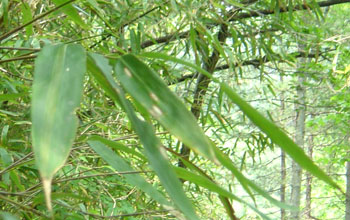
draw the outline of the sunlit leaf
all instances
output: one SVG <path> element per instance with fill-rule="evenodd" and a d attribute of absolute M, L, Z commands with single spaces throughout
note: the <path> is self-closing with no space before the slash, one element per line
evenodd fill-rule
<path fill-rule="evenodd" d="M 116 67 L 116 74 L 122 85 L 128 93 L 129 93 L 154 117 L 166 128 L 174 135 L 184 143 L 195 151 L 200 153 L 215 162 L 215 158 L 212 145 L 202 130 L 198 125 L 194 117 L 176 95 L 169 90 L 167 86 L 156 73 L 149 68 L 149 67 L 132 55 L 125 55 L 119 59 L 120 61 Z"/>
<path fill-rule="evenodd" d="M 101 56 L 96 54 L 89 54 L 89 70 L 91 73 L 101 85 L 108 95 L 125 110 L 132 124 L 135 131 L 140 138 L 141 142 L 145 148 L 145 152 L 151 166 L 157 174 L 161 182 L 178 209 L 189 219 L 198 219 L 191 203 L 186 196 L 182 188 L 181 184 L 163 152 L 161 153 L 160 142 L 155 135 L 151 125 L 139 119 L 136 115 L 129 101 L 125 97 L 123 91 L 114 80 L 111 75 L 111 69 L 108 64 L 108 60 Z M 120 63 L 119 59 L 118 63 Z"/>
<path fill-rule="evenodd" d="M 147 53 L 143 53 L 142 56 L 152 58 L 162 59 L 179 63 L 192 68 L 205 75 L 211 78 L 214 82 L 219 83 L 221 88 L 234 103 L 249 117 L 251 121 L 263 131 L 273 142 L 279 146 L 296 162 L 304 169 L 306 170 L 316 177 L 330 185 L 338 189 L 341 189 L 329 176 L 316 165 L 313 162 L 309 157 L 307 157 L 303 150 L 290 139 L 282 130 L 277 127 L 274 123 L 267 119 L 251 106 L 246 102 L 237 94 L 225 83 L 217 79 L 212 77 L 210 73 L 209 73 L 200 67 L 184 60 L 169 56 L 164 54 L 158 53 L 149 52 Z"/>
<path fill-rule="evenodd" d="M 87 29 L 88 27 L 84 22 L 77 11 L 72 5 L 73 4 L 69 4 L 65 6 L 61 9 L 72 21 L 73 21 L 79 26 Z M 70 0 L 52 0 L 56 6 L 57 6 L 61 5 Z"/>

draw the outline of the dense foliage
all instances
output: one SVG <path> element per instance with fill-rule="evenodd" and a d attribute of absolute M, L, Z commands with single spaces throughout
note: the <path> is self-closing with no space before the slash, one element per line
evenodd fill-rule
<path fill-rule="evenodd" d="M 259 1 L 209 0 L 110 0 L 68 0 L 37 1 L 1 0 L 0 8 L 0 216 L 5 219 L 104 219 L 333 219 L 350 219 L 349 104 L 349 80 L 350 68 L 348 0 L 310 1 L 265 0 Z"/>

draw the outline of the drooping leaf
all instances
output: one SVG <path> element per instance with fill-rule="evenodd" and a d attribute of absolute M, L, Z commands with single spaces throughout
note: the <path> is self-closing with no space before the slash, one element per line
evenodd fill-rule
<path fill-rule="evenodd" d="M 132 96 L 148 110 L 150 114 L 156 118 L 160 123 L 181 140 L 201 153 L 209 159 L 215 162 L 219 162 L 233 173 L 233 174 L 241 184 L 248 194 L 254 199 L 253 193 L 251 192 L 251 188 L 258 192 L 272 203 L 280 207 L 292 209 L 292 207 L 282 203 L 272 197 L 266 192 L 244 176 L 233 164 L 230 158 L 221 152 L 204 134 L 194 119 L 191 113 L 187 110 L 183 104 L 167 87 L 159 77 L 142 62 L 132 55 L 125 55 L 120 60 L 120 62 L 116 69 L 116 73 L 123 86 Z M 186 139 L 191 139 L 191 142 L 185 142 Z M 210 152 L 214 152 L 215 156 L 211 156 Z M 195 147 L 199 146 L 199 150 Z M 207 141 L 209 144 L 205 145 Z"/>
<path fill-rule="evenodd" d="M 237 94 L 225 83 L 215 78 L 209 73 L 200 67 L 196 65 L 186 61 L 173 57 L 164 54 L 151 52 L 141 54 L 145 57 L 161 59 L 174 62 L 179 63 L 192 68 L 201 73 L 211 78 L 214 82 L 219 83 L 221 88 L 234 103 L 240 108 L 242 112 L 248 116 L 250 120 L 264 132 L 273 142 L 279 146 L 296 162 L 304 169 L 306 170 L 316 177 L 328 184 L 340 190 L 342 189 L 323 171 L 305 154 L 303 150 L 280 129 L 274 123 L 267 119 L 262 115 L 255 109 L 246 102 Z"/>
<path fill-rule="evenodd" d="M 226 190 L 218 185 L 207 178 L 203 176 L 194 173 L 182 168 L 178 167 L 174 167 L 175 170 L 178 176 L 183 179 L 187 180 L 207 189 L 220 195 L 225 197 L 230 198 L 248 206 L 253 210 L 259 214 L 264 219 L 269 220 L 271 219 L 252 205 L 239 198 L 239 197 Z"/>
<path fill-rule="evenodd" d="M 31 115 L 32 119 L 32 133 L 33 147 L 36 163 L 41 175 L 47 197 L 48 207 L 51 211 L 50 199 L 49 199 L 52 176 L 64 165 L 72 146 L 78 124 L 78 120 L 74 113 L 75 109 L 79 106 L 82 94 L 84 74 L 86 70 L 86 57 L 84 49 L 78 45 L 71 44 L 69 45 L 53 45 L 45 46 L 39 54 L 35 62 L 35 72 L 34 76 Z"/>
<path fill-rule="evenodd" d="M 186 196 L 182 188 L 182 186 L 175 173 L 165 156 L 160 147 L 160 142 L 155 135 L 151 125 L 139 119 L 136 115 L 129 101 L 125 97 L 123 91 L 114 80 L 111 75 L 111 68 L 105 58 L 99 55 L 90 53 L 88 61 L 89 65 L 89 70 L 91 73 L 110 97 L 122 107 L 127 114 L 136 132 L 140 138 L 141 142 L 144 146 L 146 155 L 147 156 L 151 166 L 155 171 L 164 187 L 175 204 L 178 209 L 189 219 L 198 219 L 191 203 Z"/>
<path fill-rule="evenodd" d="M 22 20 L 23 18 L 23 23 L 26 23 L 32 20 L 33 19 L 31 11 L 31 9 L 28 3 L 25 2 L 21 4 L 21 8 L 23 15 Z M 33 25 L 31 24 L 27 26 L 26 27 L 26 34 L 28 37 L 32 36 L 33 32 Z"/>
<path fill-rule="evenodd" d="M 88 27 L 84 22 L 77 11 L 72 5 L 73 4 L 69 4 L 65 6 L 61 9 L 73 22 L 74 22 L 81 27 L 87 29 Z M 70 0 L 52 0 L 56 6 L 59 6 Z"/>
<path fill-rule="evenodd" d="M 103 138 L 99 137 L 94 137 L 87 142 L 93 150 L 97 153 L 113 168 L 117 171 L 122 172 L 130 171 L 134 171 L 128 163 L 122 158 L 105 145 L 104 143 L 100 141 Z M 124 175 L 125 180 L 131 185 L 135 186 L 146 193 L 152 198 L 158 202 L 166 207 L 171 206 L 171 205 L 163 195 L 158 191 L 139 174 L 135 173 L 136 174 L 132 174 Z"/>
<path fill-rule="evenodd" d="M 160 77 L 146 65 L 134 56 L 129 54 L 122 57 L 116 67 L 116 71 L 117 76 L 125 90 L 154 117 L 166 128 L 174 135 L 184 143 L 195 151 L 200 153 L 211 160 L 215 161 L 215 157 L 212 145 L 202 130 L 198 125 L 193 115 L 187 110 L 185 106 L 176 95 L 169 90 L 166 84 L 162 81 Z"/>
<path fill-rule="evenodd" d="M 221 87 L 230 99 L 240 108 L 242 112 L 248 116 L 250 120 L 266 134 L 273 142 L 279 146 L 297 163 L 304 169 L 311 173 L 316 177 L 330 185 L 336 188 L 341 189 L 329 176 L 316 165 L 314 163 L 296 143 L 291 139 L 279 128 L 274 123 L 267 119 L 235 93 L 226 83 L 221 83 Z"/>

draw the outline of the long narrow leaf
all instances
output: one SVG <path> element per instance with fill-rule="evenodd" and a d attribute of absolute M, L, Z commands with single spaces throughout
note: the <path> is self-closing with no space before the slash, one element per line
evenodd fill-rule
<path fill-rule="evenodd" d="M 221 88 L 234 103 L 241 109 L 243 113 L 247 115 L 254 124 L 258 127 L 275 143 L 279 146 L 296 162 L 304 169 L 306 170 L 316 177 L 328 184 L 340 190 L 342 189 L 323 171 L 305 154 L 303 150 L 280 129 L 274 123 L 267 119 L 256 110 L 252 107 L 246 102 L 237 94 L 225 83 L 215 78 L 209 73 L 200 67 L 189 62 L 173 57 L 159 53 L 149 52 L 147 53 L 143 53 L 142 56 L 150 58 L 154 58 L 161 59 L 178 63 L 182 64 L 188 67 L 192 68 L 201 73 L 211 78 L 215 82 L 219 84 Z"/>
<path fill-rule="evenodd" d="M 108 64 L 108 60 L 101 56 L 96 54 L 89 54 L 88 64 L 91 69 L 89 69 L 92 74 L 111 98 L 119 104 L 125 111 L 141 141 L 145 148 L 146 154 L 152 167 L 155 171 L 164 187 L 175 204 L 188 219 L 194 220 L 198 219 L 191 203 L 188 199 L 183 191 L 181 184 L 171 166 L 161 151 L 160 142 L 154 133 L 152 126 L 149 124 L 140 120 L 136 115 L 131 105 L 125 97 L 122 90 L 113 79 L 111 76 L 111 69 Z"/>
<path fill-rule="evenodd" d="M 209 140 L 204 134 L 196 122 L 191 120 L 193 117 L 188 116 L 186 119 L 186 115 L 191 114 L 177 97 L 172 93 L 158 76 L 144 64 L 132 55 L 126 55 L 121 58 L 121 65 L 117 66 L 116 72 L 123 86 L 136 100 L 140 103 L 161 123 L 181 140 L 191 139 L 191 142 L 186 143 L 194 149 L 198 146 L 214 152 L 215 156 L 213 157 L 205 152 L 203 155 L 215 162 L 219 162 L 233 173 L 249 195 L 254 199 L 253 193 L 251 192 L 251 188 L 258 192 L 272 203 L 282 208 L 292 209 L 292 207 L 282 203 L 272 197 L 266 192 L 244 176 L 233 164 L 234 163 L 213 144 Z M 204 146 L 204 145 L 208 140 L 209 144 Z"/>
<path fill-rule="evenodd" d="M 134 171 L 128 163 L 99 140 L 101 138 L 95 138 L 89 139 L 88 143 L 92 149 L 102 157 L 111 167 L 120 172 L 130 171 Z M 158 191 L 139 174 L 130 174 L 124 176 L 126 182 L 132 185 L 137 187 L 141 190 L 148 194 L 149 196 L 162 205 L 166 208 L 172 206 L 163 195 Z"/>
<path fill-rule="evenodd" d="M 182 168 L 178 167 L 174 167 L 174 168 L 176 172 L 180 179 L 181 178 L 187 180 L 196 184 L 213 192 L 217 193 L 222 196 L 229 198 L 230 198 L 248 206 L 253 210 L 259 214 L 264 219 L 269 220 L 271 219 L 252 205 L 246 202 L 218 185 L 207 178 L 203 176 L 194 173 Z"/>
<path fill-rule="evenodd" d="M 64 6 L 61 10 L 74 22 L 81 27 L 87 29 L 88 27 L 84 22 L 75 8 L 70 4 Z M 54 4 L 57 6 L 61 5 L 68 1 L 69 0 L 53 0 Z"/>
<path fill-rule="evenodd" d="M 215 156 L 212 145 L 202 130 L 198 125 L 194 117 L 176 95 L 169 90 L 166 84 L 162 81 L 160 77 L 146 65 L 134 56 L 129 54 L 122 57 L 120 59 L 119 65 L 116 66 L 116 74 L 122 85 L 128 93 L 129 93 L 154 117 L 175 136 L 195 151 L 200 153 L 211 160 L 215 161 Z"/>
<path fill-rule="evenodd" d="M 48 209 L 51 210 L 50 196 L 51 186 L 51 181 L 54 175 L 64 164 L 68 156 L 72 146 L 78 124 L 78 120 L 74 113 L 75 109 L 79 106 L 82 94 L 83 84 L 83 79 L 86 68 L 86 56 L 84 50 L 80 45 L 57 45 L 44 47 L 38 56 L 35 62 L 35 70 L 33 88 L 31 116 L 32 116 L 32 131 L 33 147 L 36 163 L 42 178 L 47 200 Z"/>

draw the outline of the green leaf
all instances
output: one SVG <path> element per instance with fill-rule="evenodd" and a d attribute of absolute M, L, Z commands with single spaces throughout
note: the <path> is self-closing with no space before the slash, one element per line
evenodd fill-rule
<path fill-rule="evenodd" d="M 32 133 L 33 147 L 36 163 L 42 178 L 45 191 L 47 194 L 48 207 L 51 211 L 50 199 L 49 198 L 51 181 L 54 175 L 64 164 L 68 156 L 73 143 L 78 124 L 78 120 L 74 113 L 75 109 L 79 106 L 82 94 L 84 74 L 86 70 L 86 57 L 84 49 L 78 45 L 71 44 L 69 45 L 50 45 L 43 48 L 35 61 L 35 72 L 34 76 L 31 115 L 32 119 Z"/>
<path fill-rule="evenodd" d="M 132 55 L 125 55 L 120 60 L 119 65 L 116 66 L 116 73 L 124 88 L 156 118 L 161 124 L 185 143 L 190 146 L 195 146 L 193 148 L 198 147 L 200 152 L 209 159 L 215 162 L 219 162 L 232 172 L 239 181 L 250 196 L 254 199 L 253 193 L 251 192 L 250 188 L 252 188 L 274 204 L 280 207 L 291 209 L 292 207 L 282 203 L 275 199 L 248 179 L 236 168 L 234 166 L 232 161 L 209 141 L 195 121 L 193 115 L 189 112 L 178 98 L 172 93 L 158 76 L 144 64 Z M 214 151 L 216 156 L 212 157 L 210 151 Z M 191 138 L 191 142 L 187 141 Z M 209 142 L 206 146 L 206 142 Z"/>
<path fill-rule="evenodd" d="M 190 202 L 183 191 L 182 186 L 170 164 L 165 157 L 164 153 L 161 150 L 161 143 L 155 135 L 151 125 L 139 119 L 136 115 L 129 101 L 126 99 L 122 89 L 117 84 L 111 76 L 111 69 L 106 59 L 100 55 L 89 53 L 89 70 L 109 96 L 123 108 L 127 114 L 136 132 L 140 138 L 142 144 L 144 145 L 146 154 L 152 167 L 155 171 L 164 187 L 175 204 L 183 213 L 188 219 L 194 220 L 198 219 Z M 116 62 L 120 63 L 120 59 Z"/>
<path fill-rule="evenodd" d="M 83 28 L 88 29 L 89 27 L 85 24 L 75 8 L 70 4 L 69 4 L 65 6 L 64 6 L 61 10 L 73 21 L 78 25 Z M 61 5 L 65 3 L 70 0 L 52 0 L 56 6 L 57 6 Z"/>
<path fill-rule="evenodd" d="M 194 173 L 187 170 L 183 168 L 177 167 L 173 167 L 175 170 L 178 177 L 187 180 L 207 189 L 212 192 L 218 193 L 220 195 L 225 197 L 230 198 L 248 206 L 253 210 L 259 214 L 264 219 L 269 220 L 271 219 L 252 205 L 246 202 L 218 185 L 214 182 L 203 176 Z"/>
<path fill-rule="evenodd" d="M 24 2 L 21 5 L 21 9 L 23 14 L 22 21 L 23 19 L 23 24 L 30 22 L 33 18 L 32 16 L 31 9 L 28 3 Z M 25 27 L 26 31 L 26 33 L 27 37 L 31 37 L 33 34 L 33 25 L 31 24 Z"/>
<path fill-rule="evenodd" d="M 173 57 L 164 54 L 151 52 L 147 52 L 142 54 L 141 56 L 152 58 L 156 58 L 174 62 L 179 63 L 192 68 L 205 75 L 212 79 L 214 82 L 219 83 L 221 88 L 234 103 L 240 108 L 242 112 L 246 114 L 254 124 L 260 128 L 272 141 L 279 146 L 296 162 L 304 169 L 306 170 L 316 177 L 328 184 L 342 191 L 340 187 L 323 171 L 316 165 L 313 162 L 309 157 L 307 157 L 303 150 L 296 144 L 280 129 L 272 122 L 267 119 L 256 110 L 247 103 L 226 84 L 211 76 L 212 75 L 200 67 L 189 62 Z"/>
<path fill-rule="evenodd" d="M 0 101 L 3 101 L 14 100 L 21 97 L 28 95 L 27 93 L 13 93 L 9 94 L 0 94 Z"/>
<path fill-rule="evenodd" d="M 212 144 L 198 125 L 192 113 L 189 112 L 185 106 L 175 94 L 171 92 L 159 76 L 146 65 L 134 56 L 129 54 L 120 58 L 118 63 L 117 63 L 115 72 L 122 85 L 129 94 L 139 103 L 155 118 L 167 129 L 180 140 L 195 151 L 200 153 L 209 159 L 215 161 L 215 157 Z"/>
<path fill-rule="evenodd" d="M 1 219 L 6 220 L 19 220 L 19 218 L 7 212 L 0 212 L 0 215 Z"/>
<path fill-rule="evenodd" d="M 99 141 L 104 144 L 114 149 L 128 153 L 138 157 L 143 160 L 147 160 L 146 159 L 143 155 L 132 148 L 130 148 L 122 144 L 115 141 L 108 140 L 99 136 L 95 135 L 92 136 L 88 139 L 90 140 Z"/>
<path fill-rule="evenodd" d="M 332 186 L 341 190 L 341 188 L 323 171 L 305 154 L 303 150 L 280 129 L 272 122 L 266 118 L 246 102 L 241 98 L 225 83 L 220 83 L 221 87 L 223 90 L 231 100 L 233 102 L 240 108 L 242 112 L 248 116 L 250 120 L 266 134 L 273 142 L 279 146 L 297 163 L 303 168 L 321 180 Z"/>
<path fill-rule="evenodd" d="M 95 137 L 87 142 L 92 149 L 102 157 L 111 167 L 120 172 L 134 171 L 128 163 L 122 158 L 105 145 L 104 143 L 99 141 Z M 135 173 L 136 174 L 132 174 L 124 175 L 125 180 L 131 185 L 135 186 L 146 193 L 152 198 L 158 202 L 166 207 L 171 205 L 163 195 L 158 191 L 139 174 Z"/>

